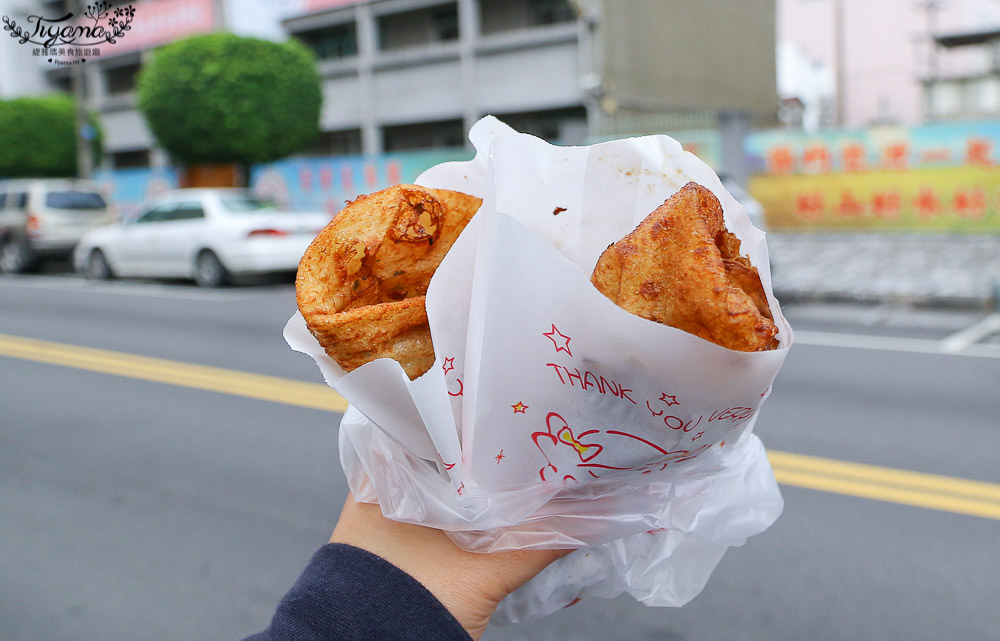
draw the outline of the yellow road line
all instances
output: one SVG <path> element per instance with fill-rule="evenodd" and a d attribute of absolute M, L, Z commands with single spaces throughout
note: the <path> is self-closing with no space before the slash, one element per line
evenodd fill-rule
<path fill-rule="evenodd" d="M 169 360 L 0 334 L 0 356 L 5 356 L 174 385 L 224 393 L 327 411 L 342 412 L 347 408 L 347 401 L 325 384 L 304 382 L 222 368 L 178 362 Z"/>
<path fill-rule="evenodd" d="M 931 509 L 1000 520 L 1000 503 L 992 501 L 960 498 L 955 496 L 947 496 L 921 490 L 915 490 L 889 486 L 882 486 L 868 482 L 855 481 L 791 471 L 775 466 L 773 468 L 776 480 L 781 484 L 838 494 L 896 503 Z"/>
<path fill-rule="evenodd" d="M 856 481 L 951 496 L 966 497 L 989 501 L 1000 507 L 1000 485 L 945 476 L 903 470 L 783 452 L 773 451 L 768 454 L 773 468 L 782 470 L 790 474 L 806 473 L 849 481 Z"/>
<path fill-rule="evenodd" d="M 227 369 L 0 334 L 0 357 L 4 356 L 175 385 L 339 413 L 346 410 L 348 402 L 325 384 L 303 382 Z M 769 459 L 780 484 L 967 515 L 1000 520 L 1000 484 L 990 483 L 862 464 L 778 451 L 769 451 Z"/>

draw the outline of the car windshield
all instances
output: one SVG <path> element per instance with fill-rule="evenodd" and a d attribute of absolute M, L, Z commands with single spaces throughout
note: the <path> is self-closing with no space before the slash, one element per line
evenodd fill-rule
<path fill-rule="evenodd" d="M 231 213 L 253 212 L 268 209 L 275 209 L 275 205 L 270 202 L 247 196 L 221 196 L 220 201 L 224 209 Z"/>
<path fill-rule="evenodd" d="M 70 190 L 64 191 L 56 191 L 50 192 L 46 195 L 45 206 L 54 209 L 85 210 L 94 210 L 105 209 L 107 206 L 105 200 L 100 194 L 93 192 Z"/>

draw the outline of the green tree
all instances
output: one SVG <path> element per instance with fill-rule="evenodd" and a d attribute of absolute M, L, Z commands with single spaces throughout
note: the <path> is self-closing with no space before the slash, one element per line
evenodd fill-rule
<path fill-rule="evenodd" d="M 71 177 L 77 175 L 77 147 L 75 102 L 68 94 L 52 94 L 38 97 L 24 97 L 0 101 L 0 178 L 35 176 L 52 177 Z M 100 127 L 91 113 L 89 123 L 92 131 L 96 133 L 92 140 L 92 153 L 96 163 L 99 159 L 102 137 Z"/>
<path fill-rule="evenodd" d="M 320 82 L 312 53 L 297 41 L 280 43 L 226 33 L 214 33 L 192 37 L 169 44 L 157 50 L 151 62 L 141 70 L 137 80 L 138 103 L 157 141 L 176 160 L 189 165 L 201 164 L 237 163 L 243 166 L 279 159 L 303 148 L 316 138 L 322 97 Z"/>

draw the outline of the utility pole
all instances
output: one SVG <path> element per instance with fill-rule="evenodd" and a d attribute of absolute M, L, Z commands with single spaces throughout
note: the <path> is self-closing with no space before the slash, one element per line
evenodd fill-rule
<path fill-rule="evenodd" d="M 843 0 L 832 0 L 833 8 L 834 42 L 836 109 L 836 121 L 838 126 L 842 128 L 847 127 L 846 108 L 846 62 L 844 16 Z"/>
<path fill-rule="evenodd" d="M 212 0 L 213 11 L 214 15 L 214 22 L 216 30 L 224 30 L 228 31 L 227 25 L 226 4 L 226 0 Z"/>
<path fill-rule="evenodd" d="M 751 114 L 745 111 L 735 110 L 723 110 L 718 113 L 718 130 L 720 134 L 720 173 L 725 175 L 742 188 L 746 188 L 749 173 L 744 145 L 746 136 L 749 130 Z"/>
<path fill-rule="evenodd" d="M 928 57 L 927 64 L 928 66 L 927 77 L 932 84 L 938 78 L 938 64 L 937 45 L 935 39 L 937 28 L 937 16 L 942 3 L 938 0 L 924 0 L 923 7 L 926 12 L 926 21 L 928 36 Z"/>
<path fill-rule="evenodd" d="M 77 164 L 77 173 L 79 178 L 84 179 L 90 178 L 93 170 L 93 160 L 91 151 L 91 143 L 96 133 L 89 121 L 87 106 L 87 93 L 85 72 L 83 66 L 83 62 L 78 60 L 71 67 L 71 78 L 75 109 Z M 82 0 L 73 0 L 70 4 L 74 17 L 78 21 L 82 11 Z"/>

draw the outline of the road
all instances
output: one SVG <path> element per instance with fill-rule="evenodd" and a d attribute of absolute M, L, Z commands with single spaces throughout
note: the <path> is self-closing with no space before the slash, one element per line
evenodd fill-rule
<path fill-rule="evenodd" d="M 0 278 L 0 638 L 22 641 L 97 639 L 237 639 L 265 627 L 275 605 L 317 546 L 325 542 L 346 491 L 336 449 L 337 404 L 310 360 L 287 349 L 280 330 L 295 306 L 288 284 L 206 291 L 183 285 L 115 282 L 104 285 L 51 274 Z M 758 422 L 757 432 L 769 448 L 786 502 L 785 513 L 771 529 L 728 553 L 700 596 L 681 609 L 647 608 L 628 598 L 585 601 L 541 621 L 487 630 L 485 641 L 633 639 L 637 641 L 931 639 L 996 640 L 1000 533 L 1000 426 L 996 385 L 1000 377 L 1000 348 L 979 314 L 886 309 L 808 308 L 786 309 L 799 336 Z"/>

